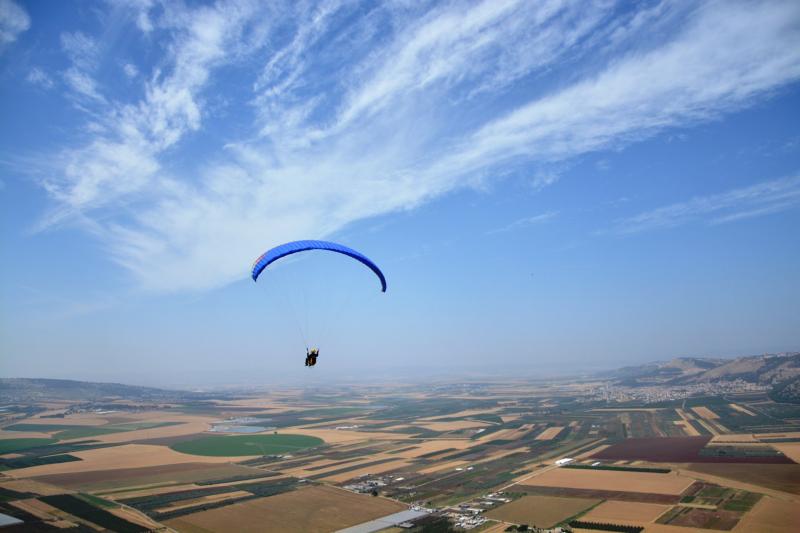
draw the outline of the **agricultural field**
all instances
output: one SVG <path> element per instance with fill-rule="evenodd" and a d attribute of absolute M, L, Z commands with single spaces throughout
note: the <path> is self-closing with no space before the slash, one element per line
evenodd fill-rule
<path fill-rule="evenodd" d="M 601 500 L 577 498 L 568 498 L 544 496 L 525 496 L 510 503 L 501 506 L 488 512 L 486 516 L 500 521 L 518 524 L 527 524 L 534 527 L 549 528 L 575 517 L 601 503 Z"/>
<path fill-rule="evenodd" d="M 385 499 L 356 494 L 343 490 L 330 487 L 309 487 L 292 492 L 230 505 L 213 510 L 203 511 L 166 521 L 167 525 L 179 531 L 192 532 L 208 531 L 219 532 L 229 531 L 232 524 L 236 523 L 236 530 L 243 532 L 263 532 L 266 524 L 280 524 L 280 530 L 289 533 L 318 533 L 334 531 L 365 522 L 403 510 L 405 506 Z"/>
<path fill-rule="evenodd" d="M 0 414 L 0 512 L 28 520 L 33 528 L 53 524 L 138 531 L 167 526 L 179 531 L 226 531 L 235 522 L 237 531 L 257 530 L 262 523 L 281 524 L 275 531 L 327 531 L 348 527 L 418 506 L 438 509 L 419 523 L 443 528 L 468 506 L 486 520 L 481 530 L 502 531 L 511 524 L 550 526 L 579 518 L 588 522 L 629 524 L 679 533 L 696 527 L 741 530 L 744 524 L 769 523 L 768 512 L 782 501 L 800 504 L 800 464 L 796 464 L 800 434 L 796 409 L 775 404 L 763 396 L 727 398 L 707 397 L 651 404 L 607 402 L 596 383 L 532 383 L 521 380 L 508 382 L 439 383 L 436 387 L 379 385 L 276 390 L 265 393 L 241 392 L 170 397 L 170 401 L 130 400 L 120 397 L 91 403 L 74 400 L 36 402 Z"/>
<path fill-rule="evenodd" d="M 651 494 L 678 495 L 682 493 L 693 483 L 692 479 L 672 474 L 574 469 L 560 468 L 547 471 L 524 482 L 524 486 L 535 486 L 598 490 L 639 492 Z"/>
<path fill-rule="evenodd" d="M 607 500 L 600 505 L 594 508 L 582 517 L 583 520 L 602 523 L 633 522 L 638 524 L 653 522 L 670 508 L 669 506 L 657 504 L 626 502 Z"/>
<path fill-rule="evenodd" d="M 281 434 L 265 435 L 211 436 L 180 442 L 170 446 L 174 450 L 186 454 L 219 457 L 257 456 L 290 453 L 317 446 L 323 443 L 323 439 L 303 435 Z"/>

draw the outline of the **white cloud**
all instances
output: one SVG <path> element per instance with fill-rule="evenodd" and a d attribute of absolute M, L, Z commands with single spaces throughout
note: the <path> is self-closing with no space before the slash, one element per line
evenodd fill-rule
<path fill-rule="evenodd" d="M 11 43 L 15 41 L 19 35 L 29 29 L 31 24 L 30 16 L 23 8 L 11 0 L 0 0 L 0 47 Z"/>
<path fill-rule="evenodd" d="M 63 73 L 64 80 L 70 88 L 79 94 L 101 102 L 105 100 L 98 91 L 96 81 L 89 75 L 83 71 L 75 67 L 71 67 Z"/>
<path fill-rule="evenodd" d="M 144 99 L 132 105 L 111 102 L 91 143 L 64 152 L 65 172 L 45 184 L 61 206 L 53 223 L 74 212 L 95 218 L 114 257 L 146 287 L 158 290 L 205 289 L 241 278 L 254 257 L 278 241 L 328 236 L 356 220 L 412 208 L 458 187 L 477 186 L 522 165 L 541 187 L 558 178 L 547 170 L 576 155 L 621 146 L 668 128 L 712 119 L 755 102 L 800 77 L 800 6 L 795 2 L 745 3 L 713 2 L 663 23 L 657 10 L 616 20 L 612 4 L 576 2 L 518 2 L 450 3 L 424 13 L 394 3 L 372 9 L 362 16 L 346 4 L 327 3 L 308 8 L 272 8 L 267 18 L 257 5 L 242 1 L 192 9 L 166 3 L 161 19 L 147 19 L 169 37 L 158 45 L 167 52 L 158 70 L 144 82 Z M 235 94 L 256 110 L 239 116 L 244 133 L 221 140 L 215 131 L 204 131 L 207 92 L 221 90 L 232 72 L 238 75 Z M 182 152 L 188 134 L 218 141 L 224 149 Z M 539 82 L 564 62 L 588 56 L 569 76 Z M 175 152 L 191 163 L 171 167 Z M 117 206 L 136 204 L 117 217 Z"/>
<path fill-rule="evenodd" d="M 31 69 L 26 77 L 26 81 L 34 85 L 36 85 L 44 89 L 51 89 L 54 85 L 52 78 L 44 71 L 37 67 Z"/>
<path fill-rule="evenodd" d="M 170 24 L 176 25 L 176 35 L 168 59 L 171 69 L 168 75 L 158 72 L 144 85 L 145 99 L 135 104 L 117 104 L 93 116 L 92 130 L 99 135 L 86 146 L 67 150 L 57 157 L 64 163 L 64 173 L 45 180 L 45 187 L 61 204 L 60 208 L 45 220 L 55 223 L 71 213 L 107 207 L 132 195 L 137 198 L 146 187 L 150 193 L 157 195 L 165 190 L 174 190 L 175 184 L 163 175 L 156 184 L 152 181 L 161 166 L 158 161 L 159 154 L 177 142 L 186 132 L 199 129 L 201 121 L 201 107 L 196 100 L 197 93 L 207 83 L 210 69 L 224 58 L 230 41 L 236 38 L 248 13 L 223 7 L 201 8 L 191 12 L 169 13 Z M 66 82 L 78 93 L 104 103 L 104 97 L 99 94 L 95 80 L 81 68 L 91 69 L 98 54 L 98 48 L 93 40 L 79 33 L 62 35 L 62 45 L 76 64 L 65 72 Z"/>
<path fill-rule="evenodd" d="M 488 235 L 503 233 L 516 230 L 533 225 L 539 224 L 550 220 L 559 214 L 554 211 L 550 211 L 532 216 L 521 218 L 502 227 L 485 232 Z"/>
<path fill-rule="evenodd" d="M 130 63 L 126 63 L 123 67 L 123 71 L 126 76 L 131 79 L 136 77 L 139 73 L 138 69 L 134 64 Z"/>
<path fill-rule="evenodd" d="M 75 32 L 71 33 L 67 32 L 60 35 L 62 49 L 68 56 L 76 67 L 83 69 L 89 69 L 94 67 L 100 51 L 98 43 L 92 38 L 80 32 Z"/>
<path fill-rule="evenodd" d="M 800 3 L 786 2 L 743 6 L 735 3 L 710 4 L 694 18 L 689 28 L 676 39 L 645 54 L 630 54 L 595 76 L 532 102 L 483 127 L 465 141 L 462 148 L 440 163 L 442 169 L 460 172 L 516 157 L 555 160 L 626 143 L 648 136 L 666 127 L 710 119 L 745 105 L 755 96 L 794 81 L 800 76 Z"/>
<path fill-rule="evenodd" d="M 800 175 L 786 178 L 767 181 L 717 194 L 692 198 L 691 200 L 662 207 L 620 221 L 613 231 L 624 234 L 637 233 L 650 230 L 674 227 L 696 221 L 706 221 L 712 224 L 720 224 L 774 213 L 800 206 Z"/>

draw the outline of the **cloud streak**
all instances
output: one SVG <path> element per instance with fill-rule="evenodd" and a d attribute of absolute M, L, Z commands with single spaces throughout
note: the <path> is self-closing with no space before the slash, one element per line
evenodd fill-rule
<path fill-rule="evenodd" d="M 631 234 L 660 229 L 671 228 L 699 221 L 704 221 L 710 224 L 722 224 L 775 213 L 800 206 L 800 175 L 774 180 L 766 181 L 750 186 L 734 189 L 723 193 L 693 198 L 685 202 L 677 203 L 651 210 L 618 222 L 613 232 L 621 234 Z"/>
<path fill-rule="evenodd" d="M 559 214 L 554 211 L 549 211 L 537 215 L 521 218 L 505 226 L 491 230 L 486 232 L 487 235 L 493 235 L 516 230 L 533 225 L 539 224 L 550 220 Z"/>
<path fill-rule="evenodd" d="M 163 57 L 153 69 L 135 64 L 144 97 L 133 103 L 93 86 L 100 98 L 89 105 L 96 133 L 83 145 L 66 148 L 55 159 L 63 171 L 43 183 L 57 205 L 44 225 L 55 225 L 74 216 L 89 217 L 116 260 L 148 288 L 156 290 L 197 290 L 223 285 L 243 276 L 255 253 L 281 241 L 328 236 L 355 221 L 415 207 L 454 189 L 479 185 L 524 165 L 530 175 L 548 175 L 541 168 L 589 152 L 621 147 L 664 130 L 710 120 L 753 103 L 800 78 L 800 6 L 795 2 L 744 3 L 722 2 L 681 9 L 657 2 L 640 9 L 617 11 L 612 3 L 492 1 L 443 4 L 429 8 L 396 4 L 366 7 L 345 3 L 271 5 L 267 15 L 259 4 L 243 0 L 198 8 L 138 6 L 130 17 L 144 39 L 162 38 Z M 226 119 L 243 125 L 220 139 L 209 100 L 211 92 L 224 94 Z M 64 46 L 77 68 L 87 64 L 79 38 Z M 192 151 L 192 142 L 206 139 L 211 150 Z M 570 64 L 569 74 L 551 75 Z"/>

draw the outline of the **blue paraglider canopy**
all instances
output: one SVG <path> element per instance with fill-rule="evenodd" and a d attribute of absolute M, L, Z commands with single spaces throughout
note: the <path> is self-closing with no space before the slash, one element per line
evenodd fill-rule
<path fill-rule="evenodd" d="M 283 244 L 269 250 L 259 257 L 255 262 L 252 269 L 252 277 L 255 282 L 264 269 L 272 263 L 282 258 L 295 253 L 311 250 L 326 250 L 342 254 L 350 257 L 362 263 L 372 270 L 377 276 L 381 282 L 382 292 L 386 292 L 387 286 L 385 276 L 376 264 L 371 260 L 359 252 L 343 245 L 334 242 L 313 240 L 303 240 L 301 241 L 295 241 Z"/>

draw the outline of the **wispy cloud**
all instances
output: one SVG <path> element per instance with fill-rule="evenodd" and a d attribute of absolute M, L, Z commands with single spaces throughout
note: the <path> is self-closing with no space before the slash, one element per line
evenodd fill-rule
<path fill-rule="evenodd" d="M 459 187 L 479 186 L 524 164 L 540 188 L 556 180 L 548 168 L 587 152 L 621 147 L 673 126 L 683 127 L 737 110 L 800 78 L 800 6 L 796 2 L 710 3 L 680 9 L 667 2 L 617 11 L 613 3 L 496 1 L 437 4 L 381 4 L 377 7 L 338 2 L 271 4 L 241 1 L 195 7 L 137 4 L 130 21 L 151 39 L 158 38 L 164 56 L 151 71 L 138 64 L 143 97 L 136 103 L 93 87 L 105 100 L 90 107 L 94 134 L 85 144 L 66 148 L 55 158 L 62 171 L 43 183 L 58 205 L 46 222 L 52 225 L 76 215 L 97 219 L 96 234 L 104 238 L 114 257 L 146 287 L 159 290 L 203 289 L 241 278 L 254 255 L 278 241 L 330 235 L 356 220 L 415 207 Z M 230 100 L 240 127 L 223 138 L 214 130 L 208 96 L 212 89 Z M 79 38 L 65 46 L 78 69 L 84 49 Z M 188 139 L 205 139 L 209 150 L 184 152 Z M 574 61 L 568 76 L 547 77 Z M 175 165 L 175 153 L 190 163 Z"/>
<path fill-rule="evenodd" d="M 40 87 L 44 89 L 51 89 L 54 85 L 52 78 L 45 72 L 41 68 L 35 67 L 31 69 L 26 77 L 26 81 L 32 84 Z"/>
<path fill-rule="evenodd" d="M 139 72 L 137 68 L 134 64 L 130 63 L 127 63 L 123 65 L 123 71 L 125 75 L 129 78 L 135 78 L 138 74 Z"/>
<path fill-rule="evenodd" d="M 486 234 L 491 235 L 512 231 L 520 229 L 545 222 L 555 217 L 558 213 L 554 211 L 549 211 L 547 212 L 528 217 L 521 218 L 502 227 L 487 231 Z"/>
<path fill-rule="evenodd" d="M 29 29 L 31 24 L 30 16 L 24 9 L 12 0 L 0 0 L 0 51 L 6 45 L 15 41 L 19 35 Z"/>
<path fill-rule="evenodd" d="M 662 207 L 619 221 L 612 231 L 622 234 L 640 233 L 646 231 L 674 227 L 698 221 L 713 224 L 720 224 L 775 213 L 800 206 L 800 175 L 781 179 L 767 181 L 717 194 L 693 198 L 685 202 L 677 203 Z"/>

